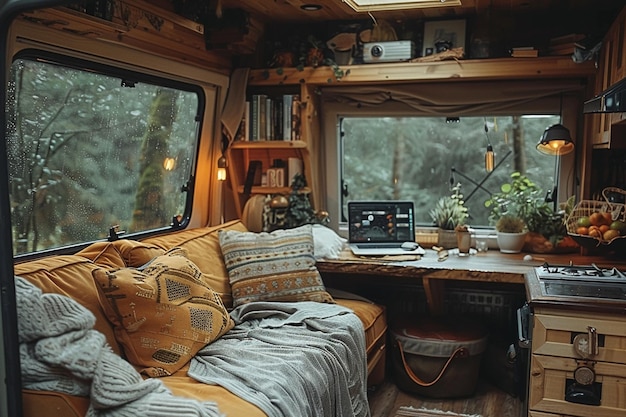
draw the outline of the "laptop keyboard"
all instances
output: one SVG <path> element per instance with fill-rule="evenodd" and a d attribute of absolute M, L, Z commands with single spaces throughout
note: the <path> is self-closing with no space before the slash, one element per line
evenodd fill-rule
<path fill-rule="evenodd" d="M 382 249 L 395 248 L 399 248 L 401 247 L 401 243 L 381 243 L 377 244 L 373 243 L 370 243 L 366 244 L 356 244 L 356 246 L 360 249 Z"/>

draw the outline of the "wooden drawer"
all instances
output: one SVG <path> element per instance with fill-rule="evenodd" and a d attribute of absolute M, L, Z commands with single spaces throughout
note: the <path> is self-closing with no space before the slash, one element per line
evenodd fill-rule
<path fill-rule="evenodd" d="M 532 355 L 530 373 L 529 409 L 533 412 L 546 412 L 561 415 L 585 417 L 623 417 L 626 413 L 626 365 L 612 363 L 598 362 L 593 365 L 596 375 L 597 391 L 600 397 L 600 405 L 596 406 L 574 403 L 565 401 L 565 394 L 567 389 L 573 381 L 574 371 L 578 366 L 580 361 L 576 359 L 537 355 Z"/>
<path fill-rule="evenodd" d="M 598 335 L 599 353 L 590 359 L 597 361 L 626 364 L 626 320 L 616 320 L 615 317 L 596 315 L 592 316 L 583 314 L 561 312 L 560 315 L 553 315 L 536 313 L 534 317 L 534 324 L 532 346 L 534 354 L 557 356 L 568 358 L 580 358 L 574 351 L 572 340 L 578 334 L 588 332 L 587 326 L 594 326 Z"/>

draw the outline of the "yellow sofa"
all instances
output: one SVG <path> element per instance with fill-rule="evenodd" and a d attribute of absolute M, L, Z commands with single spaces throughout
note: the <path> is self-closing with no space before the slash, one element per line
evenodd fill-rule
<path fill-rule="evenodd" d="M 75 300 L 94 314 L 96 320 L 94 329 L 104 334 L 108 343 L 116 354 L 123 355 L 123 349 L 116 339 L 114 330 L 99 302 L 98 290 L 91 274 L 96 268 L 111 268 L 139 267 L 172 248 L 179 247 L 186 249 L 188 258 L 199 267 L 210 287 L 220 295 L 225 307 L 230 308 L 234 304 L 227 271 L 223 261 L 218 234 L 219 230 L 247 231 L 241 221 L 232 221 L 219 226 L 187 230 L 151 238 L 142 241 L 122 240 L 111 242 L 98 242 L 73 255 L 57 255 L 15 264 L 15 275 L 25 279 L 39 288 L 45 293 L 56 293 L 65 295 Z M 335 297 L 336 302 L 354 311 L 362 322 L 365 330 L 368 379 L 368 386 L 380 383 L 384 377 L 385 359 L 386 318 L 384 307 L 359 299 L 344 299 Z M 264 412 L 254 405 L 238 397 L 224 388 L 201 383 L 187 376 L 188 364 L 171 375 L 160 378 L 174 395 L 205 401 L 214 401 L 226 416 L 265 416 Z M 24 416 L 70 417 L 75 416 L 84 416 L 89 406 L 88 398 L 46 391 L 23 390 Z"/>

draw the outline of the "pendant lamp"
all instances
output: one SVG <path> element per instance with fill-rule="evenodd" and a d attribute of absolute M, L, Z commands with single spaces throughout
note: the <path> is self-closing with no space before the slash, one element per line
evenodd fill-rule
<path fill-rule="evenodd" d="M 564 155 L 574 151 L 574 144 L 571 138 L 569 130 L 566 127 L 559 123 L 551 126 L 544 131 L 536 147 L 539 152 L 549 155 Z"/>
<path fill-rule="evenodd" d="M 536 147 L 539 152 L 549 155 L 558 156 L 568 154 L 574 150 L 574 145 L 569 131 L 566 127 L 562 125 L 560 120 L 560 122 L 547 128 L 543 133 Z M 562 119 L 563 98 L 561 94 L 560 101 L 560 118 Z"/>

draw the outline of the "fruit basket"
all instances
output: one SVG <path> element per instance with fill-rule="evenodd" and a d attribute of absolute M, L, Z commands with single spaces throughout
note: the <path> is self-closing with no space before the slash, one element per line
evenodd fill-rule
<path fill-rule="evenodd" d="M 605 201 L 587 200 L 582 200 L 576 205 L 566 220 L 566 226 L 568 234 L 580 245 L 587 248 L 596 247 L 606 248 L 612 250 L 626 248 L 626 211 L 624 203 L 613 202 L 606 196 L 610 193 L 612 195 L 621 194 L 626 196 L 626 191 L 613 187 L 609 187 L 604 189 L 602 193 Z"/>

